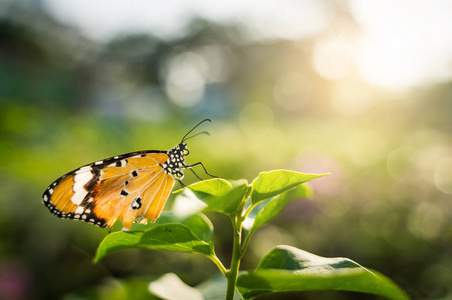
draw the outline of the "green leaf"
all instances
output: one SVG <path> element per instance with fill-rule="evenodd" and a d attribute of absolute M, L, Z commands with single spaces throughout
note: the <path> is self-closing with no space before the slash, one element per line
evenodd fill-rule
<path fill-rule="evenodd" d="M 182 299 L 191 300 L 204 300 L 204 297 L 201 292 L 194 288 L 189 286 L 182 281 L 176 274 L 172 273 L 167 273 L 149 284 L 149 290 L 152 294 L 157 296 L 162 299 L 171 300 L 178 300 Z"/>
<path fill-rule="evenodd" d="M 174 192 L 175 193 L 179 193 L 186 189 L 191 190 L 200 200 L 212 197 L 217 197 L 222 195 L 228 191 L 232 188 L 232 184 L 226 180 L 219 178 L 215 178 L 213 179 L 205 180 L 197 182 Z"/>
<path fill-rule="evenodd" d="M 234 186 L 226 180 L 220 179 L 213 179 L 209 180 L 201 181 L 186 187 L 186 188 L 193 192 L 196 197 L 207 205 L 207 209 L 213 211 L 225 214 L 229 216 L 233 216 L 242 202 L 248 191 L 249 187 L 246 181 L 235 182 Z"/>
<path fill-rule="evenodd" d="M 301 173 L 293 171 L 285 170 L 274 170 L 276 171 L 264 172 L 260 173 L 258 177 L 253 180 L 252 184 L 251 199 L 253 204 L 259 203 L 259 202 L 272 197 L 276 196 L 301 184 L 310 180 L 324 176 L 329 174 L 309 174 Z"/>
<path fill-rule="evenodd" d="M 250 188 L 247 184 L 243 184 L 233 188 L 227 193 L 216 199 L 207 204 L 211 210 L 223 213 L 231 217 L 236 213 L 242 202 L 245 198 Z"/>
<path fill-rule="evenodd" d="M 156 249 L 198 253 L 209 256 L 213 255 L 213 249 L 212 245 L 200 239 L 185 225 L 178 223 L 170 223 L 158 225 L 144 231 L 116 232 L 110 234 L 106 236 L 99 246 L 94 261 L 96 262 L 111 253 L 121 250 L 133 248 L 139 248 Z"/>
<path fill-rule="evenodd" d="M 213 225 L 209 219 L 203 214 L 197 214 L 183 220 L 181 222 L 189 228 L 195 236 L 204 241 L 208 243 L 213 247 Z"/>
<path fill-rule="evenodd" d="M 261 261 L 255 271 L 241 273 L 238 278 L 237 287 L 239 291 L 245 299 L 252 299 L 263 294 L 277 292 L 318 290 L 339 290 L 361 292 L 374 294 L 386 297 L 391 299 L 404 300 L 409 299 L 407 295 L 395 284 L 388 278 L 376 272 L 369 270 L 346 258 L 324 258 L 290 246 L 278 246 L 269 252 Z"/>
<path fill-rule="evenodd" d="M 161 216 L 157 219 L 155 223 L 149 222 L 146 224 L 141 224 L 137 223 L 133 225 L 132 230 L 139 230 L 143 231 L 155 226 L 163 224 L 174 223 L 180 223 L 188 227 L 192 233 L 200 239 L 212 245 L 213 245 L 213 225 L 209 219 L 203 214 L 199 213 L 195 215 L 191 215 L 187 217 L 181 217 L 171 212 L 163 212 Z"/>
<path fill-rule="evenodd" d="M 290 201 L 294 199 L 294 197 L 307 197 L 311 193 L 309 188 L 305 185 L 299 185 L 293 190 L 283 193 L 272 199 L 265 201 L 260 202 L 251 212 L 244 223 L 244 227 L 248 230 L 248 235 L 250 235 L 256 230 L 271 220 L 279 214 Z M 247 225 L 250 228 L 246 228 Z"/>

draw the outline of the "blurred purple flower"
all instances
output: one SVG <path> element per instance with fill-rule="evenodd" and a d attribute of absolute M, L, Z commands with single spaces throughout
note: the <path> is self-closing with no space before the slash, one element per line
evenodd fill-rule
<path fill-rule="evenodd" d="M 29 272 L 17 263 L 13 262 L 2 262 L 0 265 L 0 299 L 7 300 L 16 300 L 27 299 L 27 295 L 30 295 L 30 291 L 31 283 Z"/>

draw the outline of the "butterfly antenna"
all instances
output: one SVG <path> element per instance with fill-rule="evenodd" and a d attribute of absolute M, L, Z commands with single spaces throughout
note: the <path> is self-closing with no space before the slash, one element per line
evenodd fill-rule
<path fill-rule="evenodd" d="M 205 119 L 203 120 L 196 125 L 188 132 L 187 133 L 182 139 L 182 143 L 183 142 L 185 141 L 187 136 L 195 129 L 200 125 L 205 122 L 207 121 L 212 122 L 212 120 L 210 119 Z"/>
<path fill-rule="evenodd" d="M 206 134 L 210 136 L 210 133 L 206 131 L 202 131 L 204 132 L 200 132 L 186 138 L 185 137 L 183 141 L 187 141 L 187 140 L 195 137 L 202 134 Z"/>

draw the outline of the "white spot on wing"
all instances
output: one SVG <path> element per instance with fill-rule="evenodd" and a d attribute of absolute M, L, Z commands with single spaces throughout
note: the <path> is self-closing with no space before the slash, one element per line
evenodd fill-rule
<path fill-rule="evenodd" d="M 80 205 L 81 203 L 88 193 L 89 192 L 84 189 L 83 188 L 78 190 L 77 190 L 73 196 L 71 197 L 71 201 L 76 205 Z"/>
<path fill-rule="evenodd" d="M 79 207 L 75 210 L 75 214 L 82 214 L 84 212 L 84 208 L 83 207 Z"/>
<path fill-rule="evenodd" d="M 93 174 L 91 172 L 87 172 L 85 173 L 77 174 L 74 178 L 75 185 L 74 183 L 73 189 L 75 193 L 81 189 L 83 189 L 83 186 L 87 183 L 93 178 Z"/>
<path fill-rule="evenodd" d="M 74 173 L 77 174 L 79 174 L 84 173 L 88 171 L 91 171 L 92 168 L 89 166 L 85 166 L 83 167 L 82 167 Z"/>
<path fill-rule="evenodd" d="M 93 164 L 95 165 L 100 165 L 104 162 L 102 161 L 98 161 Z"/>

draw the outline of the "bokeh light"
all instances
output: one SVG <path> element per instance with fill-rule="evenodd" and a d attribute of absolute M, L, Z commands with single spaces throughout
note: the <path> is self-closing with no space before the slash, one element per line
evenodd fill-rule
<path fill-rule="evenodd" d="M 414 207 L 408 220 L 408 227 L 411 232 L 416 235 L 422 238 L 428 239 L 432 239 L 437 238 L 442 231 L 445 219 L 444 214 L 441 208 L 431 203 L 421 203 Z"/>
<path fill-rule="evenodd" d="M 206 63 L 202 56 L 191 52 L 187 52 L 176 55 L 169 60 L 168 69 L 166 76 L 166 91 L 172 101 L 173 101 L 180 106 L 187 107 L 197 104 L 202 98 L 204 94 L 205 79 L 203 77 L 201 71 Z"/>
<path fill-rule="evenodd" d="M 414 180 L 411 174 L 415 174 L 415 170 L 414 168 L 416 161 L 416 150 L 412 147 L 399 147 L 391 152 L 388 156 L 387 161 L 387 170 L 390 176 L 395 180 L 399 182 L 404 182 Z"/>
<path fill-rule="evenodd" d="M 436 187 L 442 192 L 446 194 L 452 194 L 452 157 L 445 157 L 438 161 L 438 162 L 435 168 L 434 173 L 434 179 Z"/>

